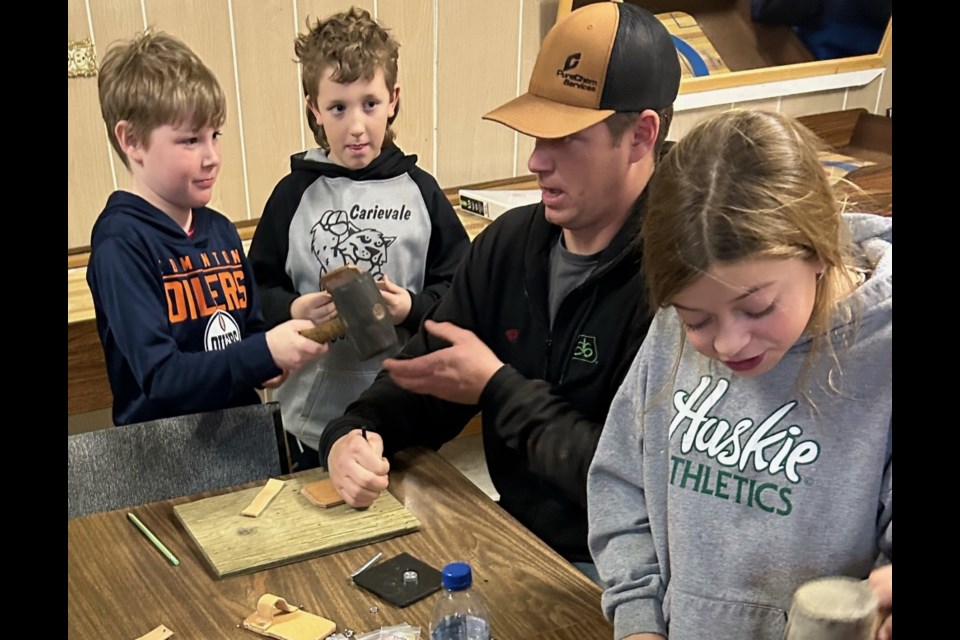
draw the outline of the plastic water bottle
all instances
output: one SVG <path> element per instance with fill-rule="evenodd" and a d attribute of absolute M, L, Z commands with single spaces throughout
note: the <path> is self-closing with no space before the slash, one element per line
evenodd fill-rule
<path fill-rule="evenodd" d="M 430 627 L 430 640 L 490 640 L 490 629 L 488 612 L 478 593 L 472 589 L 472 572 L 469 564 L 458 562 L 446 564 L 442 572 L 442 584 L 445 590 L 435 606 Z"/>

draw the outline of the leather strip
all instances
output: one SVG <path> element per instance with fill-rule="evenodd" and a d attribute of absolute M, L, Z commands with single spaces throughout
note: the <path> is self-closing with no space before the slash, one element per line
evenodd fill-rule
<path fill-rule="evenodd" d="M 247 508 L 241 512 L 242 515 L 252 517 L 259 517 L 269 504 L 279 493 L 285 482 L 271 477 Z"/>
<path fill-rule="evenodd" d="M 161 624 L 146 634 L 136 639 L 137 640 L 165 640 L 174 635 L 172 631 L 163 625 Z"/>

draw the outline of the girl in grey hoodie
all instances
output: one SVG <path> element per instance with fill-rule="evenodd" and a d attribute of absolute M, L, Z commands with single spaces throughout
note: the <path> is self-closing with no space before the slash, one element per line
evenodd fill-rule
<path fill-rule="evenodd" d="M 892 567 L 874 571 L 892 561 L 892 219 L 871 215 L 841 213 L 818 156 L 819 138 L 786 115 L 756 111 L 733 111 L 703 122 L 678 143 L 656 169 L 642 232 L 643 266 L 652 308 L 660 310 L 611 407 L 588 477 L 589 546 L 606 588 L 601 602 L 620 639 L 739 640 L 782 639 L 792 595 L 799 585 L 818 576 L 845 575 L 881 583 L 886 614 L 892 604 Z M 887 617 L 879 637 L 892 637 L 892 618 Z"/>

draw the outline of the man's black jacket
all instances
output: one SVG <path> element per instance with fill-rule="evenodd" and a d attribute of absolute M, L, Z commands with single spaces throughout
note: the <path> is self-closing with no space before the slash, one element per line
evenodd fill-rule
<path fill-rule="evenodd" d="M 590 561 L 587 545 L 586 477 L 609 406 L 637 352 L 650 324 L 640 267 L 639 226 L 646 198 L 643 194 L 622 229 L 601 255 L 594 273 L 562 301 L 551 332 L 548 320 L 548 292 L 549 254 L 562 229 L 546 221 L 541 203 L 508 211 L 493 222 L 474 241 L 449 290 L 428 316 L 439 322 L 448 321 L 474 332 L 506 365 L 495 374 L 482 393 L 479 405 L 462 405 L 408 392 L 396 386 L 382 370 L 374 384 L 337 419 L 329 423 L 320 441 L 320 456 L 324 465 L 332 442 L 359 425 L 382 434 L 387 456 L 413 444 L 437 448 L 457 435 L 476 413 L 481 410 L 486 461 L 502 507 L 570 561 Z M 398 357 L 413 357 L 447 346 L 421 328 Z"/>

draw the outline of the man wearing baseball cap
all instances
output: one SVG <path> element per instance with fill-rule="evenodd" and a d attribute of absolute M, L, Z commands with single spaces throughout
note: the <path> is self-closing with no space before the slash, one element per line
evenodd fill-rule
<path fill-rule="evenodd" d="M 476 238 L 449 291 L 397 358 L 388 359 L 374 384 L 338 418 L 328 424 L 320 441 L 320 454 L 339 492 L 351 506 L 368 506 L 388 484 L 389 456 L 410 445 L 438 447 L 456 436 L 477 412 L 481 411 L 486 461 L 502 507 L 564 556 L 591 574 L 591 561 L 587 545 L 586 477 L 609 406 L 648 329 L 650 316 L 644 297 L 637 235 L 645 200 L 644 191 L 664 142 L 680 80 L 680 64 L 670 35 L 654 15 L 634 5 L 601 1 L 571 12 L 549 31 L 538 55 L 527 92 L 484 116 L 537 139 L 527 166 L 538 177 L 543 202 L 515 209 L 500 216 Z"/>

